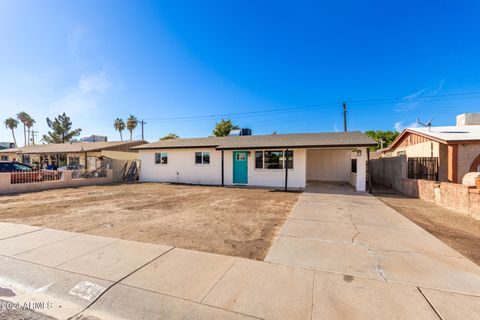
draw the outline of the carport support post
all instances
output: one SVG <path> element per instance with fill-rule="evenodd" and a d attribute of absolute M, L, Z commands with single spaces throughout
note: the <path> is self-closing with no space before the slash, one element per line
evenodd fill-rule
<path fill-rule="evenodd" d="M 223 188 L 224 184 L 224 150 L 221 150 L 221 185 Z"/>
<path fill-rule="evenodd" d="M 286 149 L 284 158 L 285 172 L 285 184 L 284 191 L 286 192 L 288 189 L 288 151 L 290 150 Z"/>
<path fill-rule="evenodd" d="M 371 173 L 372 169 L 370 155 L 370 149 L 371 148 L 367 147 L 367 161 L 368 179 L 368 189 L 369 193 L 372 193 L 372 175 Z"/>

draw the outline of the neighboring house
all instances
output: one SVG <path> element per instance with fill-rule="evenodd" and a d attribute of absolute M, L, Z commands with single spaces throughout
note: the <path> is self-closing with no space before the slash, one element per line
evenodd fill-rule
<path fill-rule="evenodd" d="M 457 126 L 448 126 L 413 128 L 406 128 L 389 147 L 384 152 L 384 157 L 391 157 L 405 154 L 407 158 L 438 158 L 438 181 L 459 183 L 467 172 L 480 171 L 480 114 L 462 114 L 457 117 Z"/>
<path fill-rule="evenodd" d="M 138 151 L 129 149 L 132 147 L 145 144 L 145 141 L 114 141 L 110 142 L 85 142 L 58 144 L 44 144 L 0 150 L 0 157 L 4 160 L 12 161 L 14 160 L 29 164 L 46 165 L 66 165 L 70 167 L 80 167 L 92 170 L 98 168 L 101 159 L 105 158 L 123 160 L 134 160 L 138 159 Z"/>
<path fill-rule="evenodd" d="M 15 143 L 9 142 L 0 142 L 0 150 L 7 149 L 15 148 Z"/>
<path fill-rule="evenodd" d="M 106 136 L 94 135 L 90 135 L 92 136 L 85 137 L 81 139 L 81 142 L 104 142 L 108 141 L 108 137 Z"/>
<path fill-rule="evenodd" d="M 216 185 L 240 185 L 274 187 L 304 189 L 308 180 L 338 181 L 351 183 L 358 191 L 364 191 L 366 187 L 366 167 L 368 147 L 378 145 L 375 141 L 360 132 L 338 132 L 334 133 L 280 134 L 249 136 L 233 136 L 164 140 L 132 148 L 139 150 L 141 163 L 140 181 L 148 181 Z"/>

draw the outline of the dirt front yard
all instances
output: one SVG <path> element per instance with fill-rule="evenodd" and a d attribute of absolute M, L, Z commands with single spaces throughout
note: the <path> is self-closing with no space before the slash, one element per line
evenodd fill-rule
<path fill-rule="evenodd" d="M 277 192 L 261 189 L 229 188 L 142 183 L 126 185 L 94 186 L 56 190 L 0 197 L 0 221 L 33 225 L 110 237 L 169 245 L 184 248 L 263 260 L 275 236 L 291 211 L 300 194 Z"/>
<path fill-rule="evenodd" d="M 460 213 L 455 212 L 438 206 L 420 199 L 412 198 L 400 194 L 392 193 L 373 193 L 376 197 L 436 237 L 474 262 L 480 265 L 480 221 L 464 216 Z"/>

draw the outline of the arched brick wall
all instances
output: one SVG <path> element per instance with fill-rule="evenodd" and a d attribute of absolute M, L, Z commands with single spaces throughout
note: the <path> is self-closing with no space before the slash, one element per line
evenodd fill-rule
<path fill-rule="evenodd" d="M 473 162 L 470 168 L 470 172 L 475 172 L 480 171 L 479 169 L 480 163 L 480 154 Z"/>

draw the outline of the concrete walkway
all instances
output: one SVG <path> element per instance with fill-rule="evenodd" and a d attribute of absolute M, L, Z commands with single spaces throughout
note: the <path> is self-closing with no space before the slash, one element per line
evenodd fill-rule
<path fill-rule="evenodd" d="M 37 311 L 63 319 L 227 319 L 477 319 L 480 312 L 480 268 L 379 201 L 368 195 L 354 193 L 344 186 L 317 184 L 309 187 L 300 199 L 270 250 L 265 262 L 244 259 L 170 247 L 12 224 L 0 223 L 0 299 L 35 306 Z"/>

